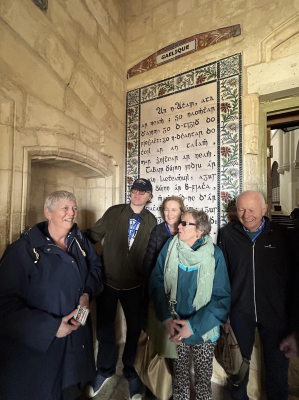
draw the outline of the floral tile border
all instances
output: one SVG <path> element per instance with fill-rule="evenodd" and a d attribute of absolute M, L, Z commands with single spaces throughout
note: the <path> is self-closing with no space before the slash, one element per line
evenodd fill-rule
<path fill-rule="evenodd" d="M 140 149 L 139 145 L 142 128 L 140 124 L 140 108 L 141 104 L 158 98 L 167 96 L 217 81 L 217 118 L 218 138 L 217 154 L 218 162 L 217 179 L 218 197 L 217 201 L 218 209 L 218 227 L 228 222 L 226 212 L 231 203 L 242 190 L 242 105 L 241 101 L 242 89 L 242 63 L 241 54 L 236 54 L 217 61 L 152 84 L 148 86 L 133 90 L 127 93 L 127 106 L 126 155 L 126 187 L 125 194 L 127 203 L 129 201 L 130 185 L 139 177 L 140 167 Z"/>

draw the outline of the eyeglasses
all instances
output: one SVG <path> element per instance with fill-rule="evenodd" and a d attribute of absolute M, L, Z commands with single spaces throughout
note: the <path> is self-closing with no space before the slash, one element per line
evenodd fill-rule
<path fill-rule="evenodd" d="M 131 188 L 131 193 L 137 194 L 139 191 L 139 194 L 143 196 L 146 192 L 147 193 L 151 194 L 151 193 L 150 191 L 138 190 L 140 189 L 133 188 L 132 190 Z"/>
<path fill-rule="evenodd" d="M 180 221 L 179 224 L 183 225 L 181 226 L 191 225 L 196 226 L 196 224 L 194 223 L 189 222 L 185 221 Z"/>

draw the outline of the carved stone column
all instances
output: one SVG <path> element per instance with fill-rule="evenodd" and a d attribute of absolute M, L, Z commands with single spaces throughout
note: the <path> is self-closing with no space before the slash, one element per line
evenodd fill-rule
<path fill-rule="evenodd" d="M 278 130 L 277 135 L 278 133 L 278 143 L 279 147 L 278 154 L 278 170 L 277 168 L 278 173 L 283 174 L 284 174 L 283 161 L 283 144 L 284 146 L 283 139 L 283 132 L 282 130 Z"/>
<path fill-rule="evenodd" d="M 290 169 L 290 137 L 289 133 L 283 133 L 283 164 L 282 164 L 284 171 L 289 171 Z"/>

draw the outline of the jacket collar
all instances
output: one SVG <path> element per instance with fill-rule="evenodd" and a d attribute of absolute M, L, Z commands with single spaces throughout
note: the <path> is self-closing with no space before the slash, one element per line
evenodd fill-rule
<path fill-rule="evenodd" d="M 144 207 L 140 213 L 140 217 L 144 220 L 147 214 L 148 210 Z M 131 207 L 129 203 L 126 208 L 127 209 L 127 213 L 129 217 L 130 218 L 134 212 Z"/>
<path fill-rule="evenodd" d="M 243 227 L 243 226 L 239 220 L 232 223 L 232 227 L 237 230 L 243 234 L 247 237 L 249 237 L 248 236 L 245 231 Z M 264 233 L 269 233 L 271 230 L 271 222 L 268 217 L 264 216 L 265 224 L 264 228 L 261 234 L 261 235 Z"/>
<path fill-rule="evenodd" d="M 27 237 L 29 238 L 30 246 L 33 248 L 38 248 L 49 244 L 50 240 L 47 238 L 48 230 L 48 223 L 46 220 L 35 225 L 28 231 L 21 235 L 21 237 L 25 239 Z M 70 241 L 75 235 L 75 233 L 77 228 L 77 224 L 75 223 L 71 229 L 69 233 Z"/>

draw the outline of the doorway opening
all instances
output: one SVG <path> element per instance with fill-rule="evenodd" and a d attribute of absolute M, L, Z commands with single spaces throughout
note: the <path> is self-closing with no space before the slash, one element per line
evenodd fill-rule
<path fill-rule="evenodd" d="M 299 146 L 299 110 L 294 110 L 281 113 L 272 113 L 267 116 L 267 142 L 268 146 L 267 163 L 267 190 L 269 209 L 269 215 L 273 221 L 277 222 L 291 228 L 295 228 L 295 221 L 290 218 L 290 214 L 299 201 L 298 195 L 299 191 L 299 166 L 296 166 L 297 150 Z"/>

